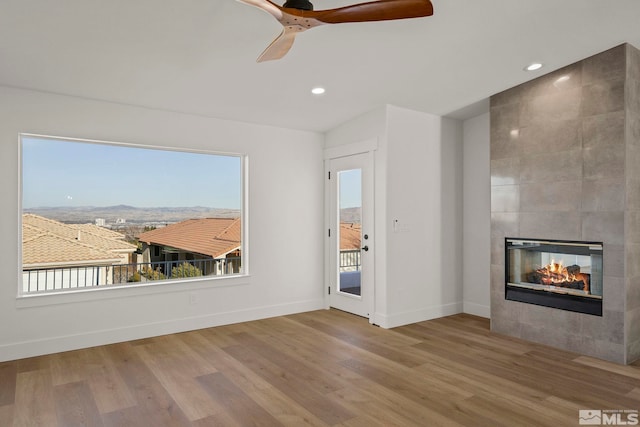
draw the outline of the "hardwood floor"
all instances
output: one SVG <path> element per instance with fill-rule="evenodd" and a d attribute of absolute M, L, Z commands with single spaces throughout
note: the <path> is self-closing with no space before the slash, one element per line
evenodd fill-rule
<path fill-rule="evenodd" d="M 335 310 L 323 310 L 15 361 L 0 363 L 0 426 L 303 426 L 503 426 L 577 426 L 579 409 L 614 410 L 640 410 L 640 366 L 623 366 L 491 333 L 487 319 L 462 314 L 388 330 L 368 325 L 367 320 Z"/>

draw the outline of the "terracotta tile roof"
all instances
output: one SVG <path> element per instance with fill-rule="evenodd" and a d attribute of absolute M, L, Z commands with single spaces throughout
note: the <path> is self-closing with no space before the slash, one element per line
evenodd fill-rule
<path fill-rule="evenodd" d="M 340 223 L 340 250 L 356 250 L 361 248 L 361 224 L 355 223 Z"/>
<path fill-rule="evenodd" d="M 85 227 L 77 227 L 32 214 L 23 214 L 22 238 L 23 268 L 47 265 L 48 266 L 78 264 L 109 264 L 122 261 L 121 254 L 125 252 L 131 253 L 138 248 L 122 240 L 124 236 L 120 233 L 110 234 L 101 232 L 100 227 L 90 225 L 96 229 Z"/>
<path fill-rule="evenodd" d="M 240 218 L 203 218 L 201 219 L 192 219 L 173 224 L 143 233 L 138 237 L 141 242 L 180 249 L 189 252 L 210 256 L 214 258 L 222 256 L 240 247 L 241 237 L 241 225 Z"/>
<path fill-rule="evenodd" d="M 27 213 L 23 215 L 23 223 L 65 238 L 79 241 L 95 247 L 99 249 L 122 252 L 130 252 L 137 249 L 135 246 L 124 241 L 124 235 L 120 233 L 91 224 L 66 224 L 41 216 Z"/>
<path fill-rule="evenodd" d="M 121 240 L 125 237 L 123 234 L 116 231 L 111 230 L 104 227 L 93 225 L 95 224 L 69 224 L 69 226 L 79 230 L 84 231 L 106 238 L 110 239 Z"/>

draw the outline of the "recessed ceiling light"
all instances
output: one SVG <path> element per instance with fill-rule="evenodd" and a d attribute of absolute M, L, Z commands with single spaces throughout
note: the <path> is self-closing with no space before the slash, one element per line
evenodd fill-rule
<path fill-rule="evenodd" d="M 321 87 L 315 87 L 310 91 L 315 95 L 320 95 L 325 93 L 325 88 Z"/>
<path fill-rule="evenodd" d="M 525 67 L 524 70 L 527 71 L 534 71 L 539 69 L 542 68 L 543 64 L 539 63 L 531 63 L 531 64 Z"/>

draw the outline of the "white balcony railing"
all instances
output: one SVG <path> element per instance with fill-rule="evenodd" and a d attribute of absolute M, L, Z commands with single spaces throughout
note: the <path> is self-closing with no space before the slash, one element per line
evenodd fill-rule
<path fill-rule="evenodd" d="M 358 248 L 354 250 L 340 250 L 340 272 L 360 271 L 361 265 L 361 252 Z"/>
<path fill-rule="evenodd" d="M 72 290 L 100 286 L 121 285 L 163 280 L 179 279 L 202 276 L 215 276 L 237 274 L 241 272 L 241 257 L 192 260 L 168 261 L 128 264 L 117 264 L 105 266 L 84 266 L 23 270 L 23 293 L 28 294 L 44 292 Z"/>

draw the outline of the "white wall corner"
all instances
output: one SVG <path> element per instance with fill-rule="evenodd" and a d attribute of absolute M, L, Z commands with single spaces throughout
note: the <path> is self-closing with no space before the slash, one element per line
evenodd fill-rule
<path fill-rule="evenodd" d="M 388 329 L 447 316 L 458 314 L 463 312 L 463 302 L 456 302 L 454 303 L 446 304 L 437 306 L 433 306 L 421 309 L 391 315 L 387 315 L 376 313 L 376 324 L 383 328 Z"/>
<path fill-rule="evenodd" d="M 463 304 L 463 313 L 469 314 L 486 318 L 490 318 L 490 305 L 484 305 L 478 304 L 474 302 L 464 301 Z"/>

